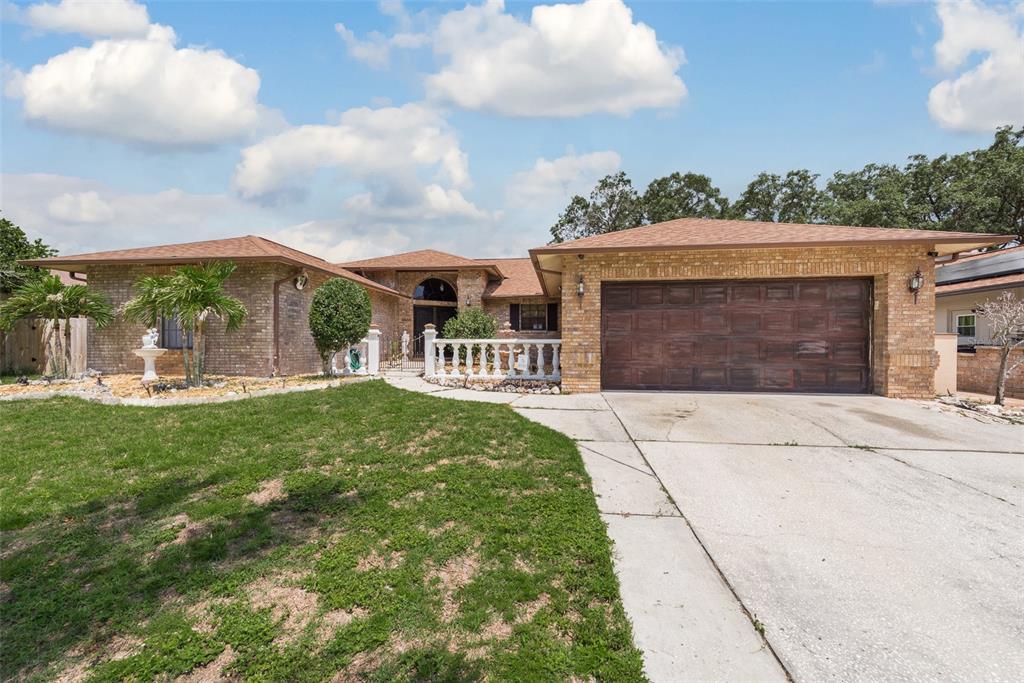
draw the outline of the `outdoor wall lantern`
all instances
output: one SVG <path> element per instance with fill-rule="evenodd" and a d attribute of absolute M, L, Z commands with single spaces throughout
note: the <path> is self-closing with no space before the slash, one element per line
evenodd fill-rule
<path fill-rule="evenodd" d="M 908 288 L 914 295 L 914 300 L 917 304 L 918 294 L 923 286 L 924 282 L 924 277 L 919 267 L 914 275 L 908 280 Z"/>
<path fill-rule="evenodd" d="M 577 294 L 579 297 L 583 297 L 585 292 L 585 288 L 583 276 L 580 274 L 578 281 L 576 289 Z"/>

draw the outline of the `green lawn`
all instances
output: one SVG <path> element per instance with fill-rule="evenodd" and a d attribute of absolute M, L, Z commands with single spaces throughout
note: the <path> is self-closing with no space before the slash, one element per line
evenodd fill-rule
<path fill-rule="evenodd" d="M 0 404 L 0 611 L 1 677 L 35 680 L 86 673 L 90 680 L 166 680 L 189 672 L 199 677 L 233 676 L 250 680 L 642 680 L 641 661 L 622 610 L 609 547 L 580 457 L 570 439 L 521 418 L 504 406 L 446 401 L 368 382 L 335 389 L 204 406 L 145 408 L 101 406 L 74 399 Z"/>

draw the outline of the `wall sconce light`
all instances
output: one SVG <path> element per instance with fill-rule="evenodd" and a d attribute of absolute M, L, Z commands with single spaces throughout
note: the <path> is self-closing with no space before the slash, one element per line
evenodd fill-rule
<path fill-rule="evenodd" d="M 579 297 L 583 297 L 585 292 L 585 288 L 583 276 L 580 275 L 577 283 L 576 292 Z"/>
<path fill-rule="evenodd" d="M 908 280 L 908 288 L 914 295 L 914 300 L 917 304 L 918 294 L 922 288 L 924 283 L 924 277 L 919 267 L 914 275 Z"/>

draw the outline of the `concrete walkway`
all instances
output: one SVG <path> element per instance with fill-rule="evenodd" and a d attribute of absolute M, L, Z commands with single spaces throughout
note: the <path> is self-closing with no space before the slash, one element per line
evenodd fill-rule
<path fill-rule="evenodd" d="M 655 683 L 682 681 L 786 681 L 787 676 L 763 637 L 755 630 L 753 621 L 731 589 L 608 402 L 599 394 L 545 395 L 482 392 L 442 387 L 415 377 L 387 377 L 388 382 L 397 387 L 443 398 L 509 404 L 518 414 L 575 438 L 592 481 L 599 509 L 615 548 L 614 561 L 625 609 L 632 622 L 635 642 L 643 653 L 647 676 Z"/>

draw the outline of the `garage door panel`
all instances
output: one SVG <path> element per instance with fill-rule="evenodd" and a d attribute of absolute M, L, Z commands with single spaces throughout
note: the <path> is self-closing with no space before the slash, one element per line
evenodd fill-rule
<path fill-rule="evenodd" d="M 762 313 L 762 330 L 765 332 L 781 332 L 786 333 L 796 331 L 796 313 L 793 311 L 779 311 L 767 310 Z"/>
<path fill-rule="evenodd" d="M 657 305 L 663 303 L 664 293 L 664 287 L 659 285 L 657 286 L 637 286 L 634 291 L 634 303 L 639 306 L 648 305 Z"/>
<path fill-rule="evenodd" d="M 633 359 L 632 349 L 633 343 L 631 339 L 626 338 L 624 339 L 611 339 L 606 341 L 603 351 L 603 356 L 611 361 L 629 361 Z"/>
<path fill-rule="evenodd" d="M 686 305 L 693 304 L 696 297 L 694 285 L 681 285 L 666 285 L 666 303 L 676 305 Z"/>
<path fill-rule="evenodd" d="M 761 330 L 761 313 L 757 311 L 739 311 L 730 314 L 730 330 L 734 333 L 742 334 L 749 333 L 755 333 Z"/>
<path fill-rule="evenodd" d="M 691 309 L 689 310 L 672 310 L 664 312 L 664 330 L 667 332 L 689 332 L 696 329 L 697 321 L 697 311 Z"/>
<path fill-rule="evenodd" d="M 663 328 L 663 316 L 662 311 L 642 311 L 634 314 L 633 330 L 640 332 L 661 332 Z"/>
<path fill-rule="evenodd" d="M 870 279 L 744 281 L 609 283 L 602 288 L 602 386 L 611 389 L 666 389 L 835 392 L 866 392 L 870 387 L 870 338 L 871 290 Z"/>
<path fill-rule="evenodd" d="M 621 311 L 609 310 L 604 313 L 603 327 L 607 331 L 623 331 L 628 332 L 632 330 L 632 313 L 628 311 Z"/>
<path fill-rule="evenodd" d="M 632 309 L 633 305 L 632 294 L 632 288 L 628 286 L 618 285 L 604 287 L 602 294 L 602 309 Z"/>
<path fill-rule="evenodd" d="M 706 311 L 697 311 L 697 330 L 700 332 L 723 332 L 728 330 L 728 317 L 724 311 L 716 310 L 710 310 Z"/>

